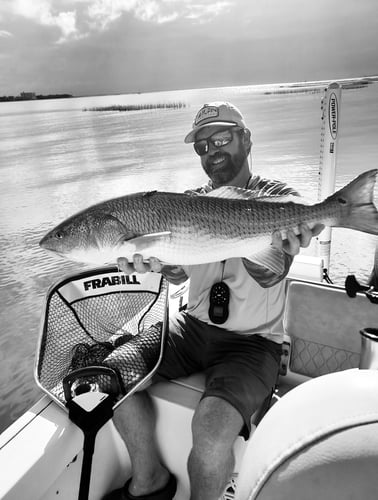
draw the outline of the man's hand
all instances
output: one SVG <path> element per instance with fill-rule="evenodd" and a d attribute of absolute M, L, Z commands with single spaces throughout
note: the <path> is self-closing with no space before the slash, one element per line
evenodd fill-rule
<path fill-rule="evenodd" d="M 311 230 L 306 223 L 299 224 L 299 234 L 296 235 L 292 229 L 287 230 L 287 239 L 283 240 L 280 231 L 275 231 L 272 236 L 272 246 L 278 249 L 283 251 L 289 255 L 296 256 L 299 252 L 301 247 L 305 248 L 309 246 L 313 237 L 319 235 L 325 226 L 322 224 L 317 224 Z"/>
<path fill-rule="evenodd" d="M 160 273 L 172 284 L 178 285 L 186 281 L 188 278 L 184 270 L 181 266 L 171 266 L 162 264 L 160 260 L 154 257 L 149 258 L 148 262 L 144 262 L 141 254 L 133 254 L 133 263 L 130 263 L 127 258 L 122 257 L 117 259 L 118 269 L 126 274 L 138 273 L 155 272 Z"/>
<path fill-rule="evenodd" d="M 119 270 L 127 274 L 131 274 L 135 272 L 140 273 L 145 273 L 150 271 L 155 272 L 161 272 L 163 266 L 159 259 L 152 257 L 147 261 L 149 262 L 144 262 L 142 254 L 133 254 L 133 263 L 130 263 L 125 257 L 121 257 L 117 259 L 117 263 Z"/>

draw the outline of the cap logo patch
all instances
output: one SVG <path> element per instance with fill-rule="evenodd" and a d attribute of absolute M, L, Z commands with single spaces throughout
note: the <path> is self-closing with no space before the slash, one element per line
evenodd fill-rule
<path fill-rule="evenodd" d="M 197 113 L 194 124 L 197 125 L 201 122 L 207 119 L 220 116 L 219 115 L 219 108 L 212 106 L 208 106 L 204 107 Z"/>

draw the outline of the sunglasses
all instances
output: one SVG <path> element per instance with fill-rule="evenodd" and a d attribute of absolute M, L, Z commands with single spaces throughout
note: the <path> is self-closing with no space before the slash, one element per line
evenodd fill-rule
<path fill-rule="evenodd" d="M 217 132 L 208 138 L 204 139 L 194 142 L 193 146 L 196 153 L 200 156 L 207 154 L 209 150 L 209 144 L 211 143 L 214 147 L 219 148 L 223 147 L 231 143 L 233 139 L 233 133 L 228 129 L 223 132 Z"/>

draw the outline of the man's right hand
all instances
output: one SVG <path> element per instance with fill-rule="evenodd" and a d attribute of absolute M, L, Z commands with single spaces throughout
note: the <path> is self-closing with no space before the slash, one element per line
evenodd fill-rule
<path fill-rule="evenodd" d="M 127 258 L 121 257 L 117 259 L 118 269 L 126 274 L 138 273 L 155 272 L 161 273 L 170 282 L 174 284 L 180 284 L 186 281 L 188 278 L 185 272 L 181 266 L 173 266 L 162 264 L 160 260 L 154 257 L 150 257 L 145 263 L 141 254 L 133 254 L 133 263 L 130 263 Z"/>
<path fill-rule="evenodd" d="M 145 273 L 150 271 L 155 272 L 161 272 L 163 266 L 160 260 L 152 256 L 146 263 L 143 259 L 143 256 L 140 254 L 133 254 L 133 263 L 130 263 L 127 258 L 121 257 L 117 259 L 117 263 L 119 270 L 126 274 L 139 273 Z"/>

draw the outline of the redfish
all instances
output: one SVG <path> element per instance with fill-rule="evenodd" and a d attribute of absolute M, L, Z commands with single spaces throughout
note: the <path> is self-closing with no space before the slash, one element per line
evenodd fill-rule
<path fill-rule="evenodd" d="M 293 197 L 289 200 L 279 197 L 259 197 L 252 191 L 231 187 L 219 188 L 205 195 L 196 195 L 154 191 L 131 194 L 99 203 L 72 216 L 47 233 L 40 242 L 40 246 L 71 260 L 100 265 L 117 262 L 118 258 L 125 257 L 131 261 L 134 253 L 142 254 L 143 258 L 155 257 L 165 263 L 173 265 L 196 265 L 237 257 L 247 257 L 253 261 L 253 255 L 270 245 L 273 231 L 279 230 L 285 239 L 287 229 L 292 228 L 297 232 L 299 223 L 307 223 L 311 228 L 318 224 L 334 227 L 343 227 L 378 235 L 378 212 L 373 202 L 374 188 L 377 173 L 376 169 L 361 174 L 346 186 L 319 203 L 308 205 L 299 198 Z"/>

